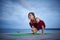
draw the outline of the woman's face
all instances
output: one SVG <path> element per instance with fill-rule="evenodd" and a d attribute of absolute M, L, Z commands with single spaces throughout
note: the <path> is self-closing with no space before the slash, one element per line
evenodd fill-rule
<path fill-rule="evenodd" d="M 34 18 L 35 17 L 31 14 L 28 15 L 28 16 L 30 20 L 33 20 Z"/>

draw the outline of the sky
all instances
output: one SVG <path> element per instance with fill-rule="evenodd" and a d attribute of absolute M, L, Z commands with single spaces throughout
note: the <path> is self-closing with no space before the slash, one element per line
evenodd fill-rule
<path fill-rule="evenodd" d="M 30 12 L 34 12 L 36 17 L 37 17 L 44 21 L 46 25 L 46 28 L 60 28 L 60 2 L 59 4 L 60 1 L 58 0 L 0 0 L 0 10 L 1 8 L 0 13 L 0 25 L 1 27 L 0 28 L 5 28 L 18 29 L 31 29 L 29 25 L 28 13 Z"/>

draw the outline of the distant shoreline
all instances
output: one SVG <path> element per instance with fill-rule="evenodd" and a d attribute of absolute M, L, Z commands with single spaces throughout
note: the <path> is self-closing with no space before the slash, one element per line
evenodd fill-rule
<path fill-rule="evenodd" d="M 60 28 L 45 28 L 45 30 L 60 30 Z M 14 29 L 12 28 L 0 28 L 0 30 L 3 29 Z M 26 29 L 27 30 L 32 30 L 30 29 Z M 20 29 L 23 30 L 25 30 L 25 29 Z M 19 30 L 21 30 L 19 29 L 17 29 Z"/>

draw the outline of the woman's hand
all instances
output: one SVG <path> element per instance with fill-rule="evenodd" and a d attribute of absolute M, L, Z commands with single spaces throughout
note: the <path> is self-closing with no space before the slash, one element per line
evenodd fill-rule
<path fill-rule="evenodd" d="M 32 28 L 32 32 L 35 33 L 37 32 L 37 29 L 36 28 Z"/>

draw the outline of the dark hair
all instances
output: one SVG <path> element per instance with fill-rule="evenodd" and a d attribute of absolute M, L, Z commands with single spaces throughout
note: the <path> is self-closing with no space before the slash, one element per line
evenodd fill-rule
<path fill-rule="evenodd" d="M 34 12 L 29 12 L 28 16 L 28 18 L 31 13 L 35 18 L 35 16 Z"/>

